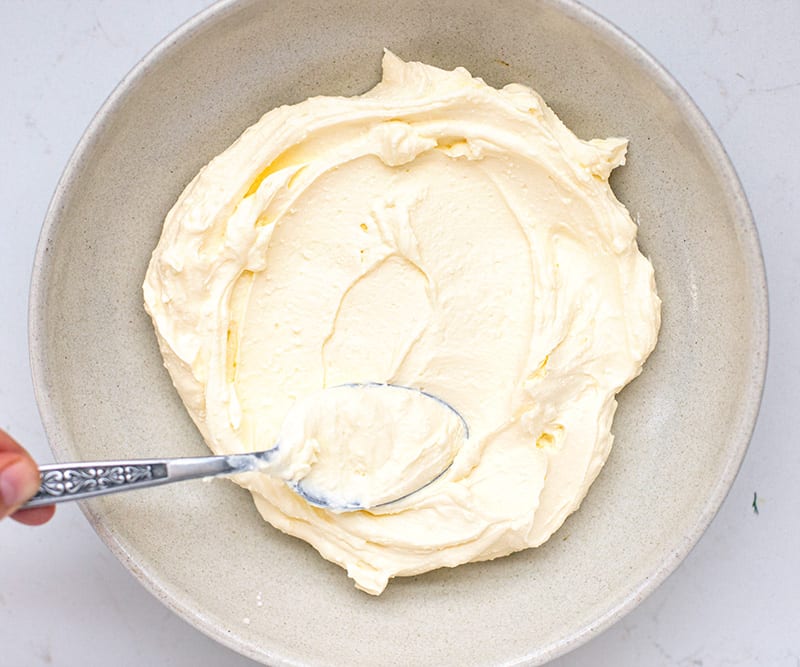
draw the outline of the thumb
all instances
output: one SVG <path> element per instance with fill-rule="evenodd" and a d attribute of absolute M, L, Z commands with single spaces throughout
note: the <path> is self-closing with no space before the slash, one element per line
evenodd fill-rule
<path fill-rule="evenodd" d="M 6 434 L 0 431 L 0 519 L 12 514 L 16 509 L 37 492 L 40 484 L 40 477 L 38 468 L 28 453 Z"/>

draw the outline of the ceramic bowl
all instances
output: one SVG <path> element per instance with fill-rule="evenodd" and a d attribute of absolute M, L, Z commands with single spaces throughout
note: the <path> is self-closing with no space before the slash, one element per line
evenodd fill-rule
<path fill-rule="evenodd" d="M 142 304 L 141 284 L 165 214 L 193 175 L 269 108 L 319 94 L 359 94 L 378 82 L 382 49 L 444 68 L 463 66 L 495 86 L 517 81 L 536 88 L 574 132 L 585 138 L 619 135 L 630 137 L 629 163 L 613 175 L 612 186 L 640 224 L 640 246 L 652 258 L 664 307 L 660 340 L 642 375 L 620 395 L 612 456 L 581 507 L 545 546 L 496 560 L 394 581 L 378 599 L 357 591 L 341 569 L 325 561 L 310 547 L 271 528 L 260 519 L 247 493 L 229 481 L 197 482 L 87 501 L 83 510 L 109 548 L 163 602 L 207 634 L 247 656 L 274 665 L 510 665 L 542 663 L 590 638 L 634 607 L 678 565 L 712 519 L 740 466 L 757 413 L 765 367 L 767 328 L 765 279 L 757 236 L 742 189 L 719 142 L 689 97 L 657 63 L 621 32 L 585 8 L 565 0 L 345 0 L 244 1 L 215 4 L 163 41 L 121 82 L 91 124 L 65 170 L 44 223 L 31 285 L 30 344 L 38 402 L 54 455 L 61 460 L 197 455 L 207 452 L 164 370 L 153 330 Z"/>

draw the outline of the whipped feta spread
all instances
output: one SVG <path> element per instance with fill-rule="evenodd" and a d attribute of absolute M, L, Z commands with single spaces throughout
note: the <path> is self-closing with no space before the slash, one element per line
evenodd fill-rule
<path fill-rule="evenodd" d="M 381 594 L 389 579 L 497 557 L 544 543 L 580 504 L 610 452 L 616 392 L 637 375 L 656 342 L 661 312 L 651 264 L 636 247 L 637 226 L 607 184 L 610 172 L 625 161 L 625 138 L 579 140 L 532 89 L 515 83 L 496 90 L 461 68 L 449 72 L 384 54 L 382 82 L 358 97 L 318 97 L 270 111 L 195 176 L 167 216 L 144 283 L 145 305 L 154 323 L 165 364 L 187 409 L 214 453 L 233 453 L 269 449 L 294 403 L 321 389 L 347 383 L 380 382 L 420 388 L 447 401 L 465 417 L 471 433 L 442 477 L 402 501 L 368 511 L 337 513 L 311 505 L 281 480 L 258 472 L 237 476 L 268 523 L 313 545 L 322 556 L 341 565 L 362 591 Z"/>

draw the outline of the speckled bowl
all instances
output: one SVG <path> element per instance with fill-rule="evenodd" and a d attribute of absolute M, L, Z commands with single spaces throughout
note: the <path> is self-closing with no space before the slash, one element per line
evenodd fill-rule
<path fill-rule="evenodd" d="M 265 525 L 246 492 L 229 482 L 191 483 L 91 501 L 83 510 L 107 545 L 159 599 L 209 635 L 248 656 L 273 665 L 537 665 L 587 640 L 629 611 L 676 567 L 712 519 L 739 468 L 757 413 L 765 367 L 767 324 L 765 279 L 757 237 L 742 189 L 720 144 L 691 100 L 666 72 L 626 36 L 588 10 L 567 0 L 348 0 L 250 1 L 220 3 L 193 19 L 155 48 L 122 82 L 94 119 L 65 170 L 44 224 L 31 288 L 30 341 L 34 378 L 42 416 L 56 457 L 63 460 L 204 454 L 206 450 L 164 371 L 151 324 L 143 309 L 140 287 L 165 214 L 194 173 L 268 109 L 319 94 L 357 94 L 376 83 L 383 46 L 404 57 L 448 68 L 462 65 L 494 85 L 520 81 L 536 88 L 580 137 L 630 136 L 629 163 L 612 177 L 615 190 L 641 224 L 640 245 L 652 258 L 664 307 L 660 342 L 641 376 L 620 395 L 613 454 L 582 506 L 544 547 L 497 560 L 395 581 L 379 599 L 357 592 L 341 569 L 321 559 L 312 548 Z"/>

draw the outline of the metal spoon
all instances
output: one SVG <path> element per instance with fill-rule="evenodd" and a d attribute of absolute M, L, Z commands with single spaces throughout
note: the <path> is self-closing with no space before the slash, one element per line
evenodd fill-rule
<path fill-rule="evenodd" d="M 449 468 L 456 453 L 469 434 L 467 422 L 450 404 L 429 393 L 405 386 L 373 383 L 343 385 L 324 390 L 296 404 L 286 417 L 277 444 L 269 450 L 240 454 L 214 456 L 47 464 L 40 466 L 41 486 L 37 494 L 22 507 L 29 508 L 199 478 L 207 478 L 253 472 L 282 476 L 290 488 L 312 505 L 339 512 L 353 511 L 383 506 L 405 498 L 436 480 Z M 320 429 L 322 421 L 335 428 L 337 435 L 346 434 L 341 423 L 330 423 L 331 408 L 345 412 L 353 405 L 372 407 L 374 417 L 366 424 L 356 423 L 353 433 L 328 451 L 322 448 L 304 475 L 285 476 L 293 461 L 288 441 L 296 443 L 313 436 L 314 428 Z M 393 436 L 401 441 L 388 458 L 376 459 L 372 452 L 363 450 L 364 438 L 385 439 Z M 421 422 L 439 430 L 426 443 L 410 441 L 403 425 Z M 378 413 L 389 416 L 390 422 L 374 418 Z M 419 463 L 421 467 L 409 475 L 409 470 Z M 362 451 L 354 450 L 359 441 Z"/>

